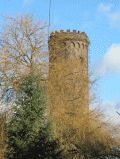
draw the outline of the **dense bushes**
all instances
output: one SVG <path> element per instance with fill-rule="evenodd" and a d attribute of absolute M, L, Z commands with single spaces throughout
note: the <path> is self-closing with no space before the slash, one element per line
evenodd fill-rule
<path fill-rule="evenodd" d="M 23 80 L 16 91 L 15 104 L 13 108 L 13 112 L 7 123 L 6 127 L 7 137 L 8 150 L 7 157 L 9 159 L 25 159 L 32 158 L 30 159 L 47 158 L 57 158 L 57 154 L 59 154 L 58 143 L 53 137 L 51 134 L 51 127 L 47 117 L 47 96 L 44 88 L 41 84 L 40 81 L 39 76 L 32 74 L 31 74 Z"/>
<path fill-rule="evenodd" d="M 12 110 L 7 118 L 1 115 L 1 137 L 3 134 L 2 140 L 3 144 L 1 147 L 4 151 L 1 155 L 3 159 L 6 150 L 7 150 L 6 157 L 9 159 L 43 159 L 77 159 L 82 158 L 95 159 L 100 158 L 98 159 L 111 158 L 116 158 L 114 157 L 120 158 L 119 139 L 113 132 L 114 127 L 108 123 L 104 122 L 103 118 L 101 118 L 101 114 L 96 111 L 89 113 L 88 117 L 84 116 L 80 116 L 78 122 L 75 127 L 68 126 L 65 130 L 61 141 L 61 137 L 58 137 L 58 140 L 54 137 L 53 130 L 48 114 L 48 104 L 47 93 L 43 83 L 41 83 L 39 76 L 32 73 L 23 80 L 19 86 L 16 91 L 15 100 Z M 6 121 L 6 129 L 4 129 L 4 124 Z M 7 149 L 6 148 L 5 139 L 7 142 Z"/>
<path fill-rule="evenodd" d="M 61 140 L 61 136 L 58 136 L 58 141 L 54 136 L 53 130 L 51 124 L 48 114 L 48 104 L 47 93 L 43 83 L 41 83 L 40 76 L 33 73 L 31 73 L 23 80 L 19 86 L 16 91 L 15 98 L 15 102 L 12 108 L 12 110 L 9 114 L 9 118 L 7 118 L 6 127 L 5 131 L 6 137 L 4 137 L 4 142 L 7 138 L 7 150 L 6 157 L 9 159 L 52 159 L 77 159 L 82 158 L 95 159 L 100 158 L 98 159 L 103 159 L 107 157 L 110 158 L 116 158 L 114 157 L 120 158 L 119 142 L 117 136 L 113 135 L 113 127 L 108 124 L 101 118 L 101 114 L 97 112 L 93 111 L 93 112 L 83 116 L 80 116 L 78 122 L 74 126 L 65 125 L 68 126 L 65 130 Z M 5 124 L 6 118 L 0 118 L 5 119 L 4 122 Z"/>

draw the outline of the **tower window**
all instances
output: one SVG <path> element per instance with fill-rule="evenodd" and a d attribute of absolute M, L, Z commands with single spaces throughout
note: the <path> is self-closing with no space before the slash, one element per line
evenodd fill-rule
<path fill-rule="evenodd" d="M 82 48 L 84 49 L 84 44 L 82 44 Z"/>
<path fill-rule="evenodd" d="M 75 47 L 75 43 L 73 42 L 71 42 L 72 46 Z"/>
<path fill-rule="evenodd" d="M 63 42 L 63 46 L 66 46 L 66 42 Z"/>
<path fill-rule="evenodd" d="M 80 62 L 83 63 L 84 59 L 84 58 L 80 56 Z"/>
<path fill-rule="evenodd" d="M 80 43 L 78 41 L 78 48 L 80 48 Z"/>

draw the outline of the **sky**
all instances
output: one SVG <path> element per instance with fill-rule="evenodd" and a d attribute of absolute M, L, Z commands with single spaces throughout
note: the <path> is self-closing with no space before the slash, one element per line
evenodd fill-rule
<path fill-rule="evenodd" d="M 86 32 L 88 36 L 90 41 L 89 52 L 89 63 L 90 71 L 92 71 L 95 77 L 98 79 L 97 84 L 97 91 L 99 100 L 103 103 L 101 107 L 109 114 L 111 115 L 111 119 L 113 119 L 120 122 L 120 116 L 115 112 L 120 110 L 120 0 L 52 0 L 51 7 L 51 31 L 59 30 L 60 29 L 65 29 L 63 30 L 69 29 L 73 30 L 74 29 Z M 9 15 L 15 16 L 24 13 L 29 13 L 34 15 L 40 19 L 48 23 L 49 17 L 49 0 L 0 0 L 0 23 L 2 24 L 4 21 L 3 17 Z"/>

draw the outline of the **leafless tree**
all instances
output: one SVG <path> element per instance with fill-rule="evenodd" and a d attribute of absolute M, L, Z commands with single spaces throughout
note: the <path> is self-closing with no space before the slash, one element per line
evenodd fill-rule
<path fill-rule="evenodd" d="M 16 87 L 19 83 L 29 72 L 33 70 L 41 74 L 41 77 L 45 76 L 47 64 L 47 60 L 48 60 L 46 44 L 47 40 L 47 34 L 46 30 L 47 28 L 45 23 L 39 20 L 35 19 L 32 15 L 26 14 L 14 17 L 8 17 L 5 19 L 5 23 L 3 28 L 1 29 L 0 36 L 0 80 L 1 90 L 5 90 L 2 92 L 9 93 L 6 95 L 11 95 L 9 90 Z"/>

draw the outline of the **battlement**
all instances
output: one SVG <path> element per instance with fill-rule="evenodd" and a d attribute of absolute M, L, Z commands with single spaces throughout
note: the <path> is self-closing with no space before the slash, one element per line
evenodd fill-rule
<path fill-rule="evenodd" d="M 81 32 L 77 30 L 72 30 L 72 31 L 68 29 L 69 30 L 64 31 L 66 30 L 61 30 L 53 32 L 50 34 L 50 39 L 64 40 L 64 41 L 68 40 L 77 41 L 82 41 L 86 43 L 88 46 L 89 44 L 89 40 L 87 34 L 85 32 Z"/>

